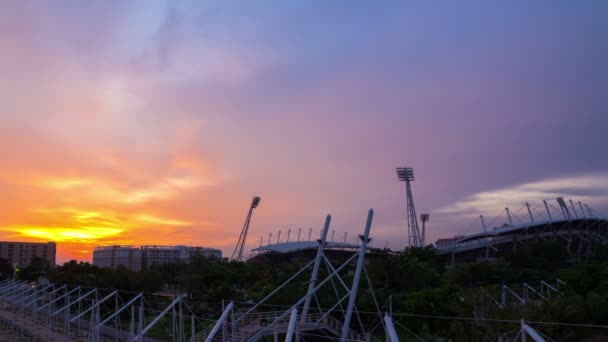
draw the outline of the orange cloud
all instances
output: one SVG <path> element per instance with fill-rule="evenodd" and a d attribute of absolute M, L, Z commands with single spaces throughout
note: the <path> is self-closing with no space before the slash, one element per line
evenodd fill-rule
<path fill-rule="evenodd" d="M 91 254 L 83 254 L 82 251 L 92 250 L 93 246 L 108 244 L 129 244 L 136 240 L 142 243 L 164 243 L 163 239 L 158 239 L 154 237 L 145 238 L 145 232 L 150 230 L 151 226 L 164 231 L 171 227 L 185 227 L 190 226 L 194 223 L 188 221 L 164 217 L 144 212 L 131 214 L 120 213 L 109 211 L 86 211 L 75 208 L 57 208 L 53 209 L 43 208 L 33 211 L 39 216 L 38 220 L 51 222 L 55 221 L 64 222 L 64 225 L 43 224 L 31 225 L 12 225 L 3 229 L 11 238 L 30 241 L 54 241 L 58 243 L 60 251 L 64 258 L 77 258 L 83 260 L 90 260 Z M 65 250 L 68 245 L 70 250 Z"/>
<path fill-rule="evenodd" d="M 58 242 L 58 262 L 71 259 L 90 260 L 93 246 L 108 244 L 196 244 L 223 247 L 233 244 L 243 221 L 241 209 L 247 205 L 253 190 L 240 186 L 226 171 L 224 158 L 232 144 L 218 144 L 218 138 L 224 140 L 226 126 L 224 115 L 231 105 L 210 97 L 188 94 L 190 83 L 203 82 L 212 89 L 226 89 L 253 80 L 273 62 L 253 50 L 221 44 L 201 45 L 178 39 L 167 53 L 179 58 L 157 61 L 158 42 L 142 43 L 141 50 L 125 56 L 113 48 L 105 49 L 113 38 L 126 36 L 130 27 L 121 27 L 119 36 L 107 31 L 121 26 L 98 22 L 100 11 L 91 12 L 100 30 L 94 41 L 82 30 L 61 30 L 71 20 L 63 21 L 38 9 L 23 18 L 23 10 L 8 10 L 0 13 L 14 34 L 0 35 L 0 52 L 7 62 L 0 65 L 0 93 L 4 94 L 0 116 L 0 160 L 4 161 L 0 173 L 0 209 L 0 239 Z M 75 46 L 73 42 L 85 43 L 87 53 Z M 117 11 L 130 20 L 134 13 Z M 245 197 L 243 204 L 233 201 L 237 194 L 239 198 Z M 87 39 L 70 39 L 82 33 Z M 228 165 L 233 169 L 240 167 L 239 163 Z"/>

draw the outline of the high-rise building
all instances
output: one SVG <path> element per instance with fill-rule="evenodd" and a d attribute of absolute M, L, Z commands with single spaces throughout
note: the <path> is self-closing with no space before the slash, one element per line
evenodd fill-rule
<path fill-rule="evenodd" d="M 180 255 L 180 251 L 174 246 L 163 246 L 152 245 L 148 246 L 141 246 L 142 254 L 142 269 L 146 270 L 153 266 L 153 265 L 177 263 L 181 260 Z"/>
<path fill-rule="evenodd" d="M 31 260 L 35 257 L 45 258 L 53 268 L 55 266 L 56 258 L 56 243 L 54 242 L 41 243 L 23 242 L 10 242 L 2 241 L 0 244 L 0 258 L 7 259 L 10 263 L 15 264 L 19 267 L 24 267 L 30 264 Z"/>
<path fill-rule="evenodd" d="M 100 267 L 115 268 L 121 265 L 132 271 L 140 271 L 142 264 L 142 253 L 140 248 L 129 246 L 123 246 L 116 245 L 112 246 L 96 247 L 93 252 L 93 265 Z"/>
<path fill-rule="evenodd" d="M 211 258 L 222 259 L 222 251 L 218 249 L 214 248 L 194 246 L 188 246 L 178 245 L 174 247 L 179 251 L 181 260 L 188 260 L 196 257 Z"/>
<path fill-rule="evenodd" d="M 150 245 L 141 247 L 142 253 L 142 269 L 146 270 L 154 265 L 175 263 L 180 262 L 186 262 L 195 257 L 215 258 L 220 259 L 222 256 L 222 251 L 218 249 L 206 247 L 190 246 L 179 245 L 173 246 L 164 246 Z"/>

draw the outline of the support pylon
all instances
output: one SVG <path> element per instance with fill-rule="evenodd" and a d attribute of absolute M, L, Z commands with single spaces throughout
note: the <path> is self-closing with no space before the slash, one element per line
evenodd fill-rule
<path fill-rule="evenodd" d="M 231 260 L 235 260 L 242 261 L 243 259 L 243 254 L 246 243 L 246 240 L 251 219 L 253 211 L 258 206 L 261 199 L 257 196 L 253 198 L 247 217 L 244 224 L 238 241 L 234 251 L 231 257 Z"/>
<path fill-rule="evenodd" d="M 404 181 L 406 184 L 407 208 L 408 234 L 408 242 L 410 247 L 422 247 L 423 245 L 419 228 L 418 223 L 410 182 L 414 180 L 413 168 L 397 168 L 397 174 L 400 181 Z"/>

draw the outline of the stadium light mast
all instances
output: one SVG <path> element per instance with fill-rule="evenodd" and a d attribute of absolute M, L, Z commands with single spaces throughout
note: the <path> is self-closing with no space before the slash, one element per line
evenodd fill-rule
<path fill-rule="evenodd" d="M 427 213 L 419 215 L 422 222 L 421 241 L 421 245 L 423 248 L 426 244 L 425 235 L 426 237 L 426 224 L 429 220 L 430 216 L 431 215 Z"/>
<path fill-rule="evenodd" d="M 556 200 L 560 207 L 565 218 L 569 220 L 572 218 L 569 210 L 567 206 L 563 197 L 557 197 Z"/>
<path fill-rule="evenodd" d="M 571 206 L 576 219 L 578 219 L 578 214 L 575 207 L 573 202 L 572 199 L 569 199 L 569 202 Z"/>
<path fill-rule="evenodd" d="M 413 168 L 406 167 L 396 168 L 398 178 L 400 181 L 404 181 L 406 184 L 407 208 L 408 234 L 408 238 L 409 246 L 414 247 L 422 247 L 423 243 L 422 242 L 417 219 L 411 187 L 411 181 L 414 181 L 414 177 Z"/>
<path fill-rule="evenodd" d="M 261 198 L 256 196 L 253 199 L 251 204 L 244 224 L 238 241 L 234 251 L 231 257 L 231 260 L 235 260 L 242 261 L 243 259 L 243 254 L 246 243 L 247 236 L 252 215 L 254 209 L 259 205 Z"/>

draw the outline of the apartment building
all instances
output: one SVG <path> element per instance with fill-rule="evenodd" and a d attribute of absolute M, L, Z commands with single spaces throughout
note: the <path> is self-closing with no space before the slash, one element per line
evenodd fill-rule
<path fill-rule="evenodd" d="M 115 268 L 120 264 L 131 270 L 136 271 L 146 270 L 155 265 L 171 264 L 181 262 L 186 262 L 195 257 L 215 258 L 222 259 L 222 251 L 214 248 L 195 246 L 185 246 L 183 245 L 171 246 L 147 245 L 142 247 L 124 246 L 112 246 L 96 247 L 93 252 L 93 265 L 101 267 Z"/>
<path fill-rule="evenodd" d="M 95 247 L 93 254 L 93 265 L 100 267 L 115 268 L 121 265 L 133 271 L 140 271 L 142 264 L 142 252 L 140 248 L 131 246 L 123 246 L 115 245 L 113 246 L 109 246 Z"/>
<path fill-rule="evenodd" d="M 35 257 L 40 257 L 46 259 L 53 268 L 56 263 L 56 243 L 54 242 L 41 243 L 25 242 L 18 242 L 0 241 L 0 258 L 7 259 L 11 264 L 15 264 L 19 267 L 24 267 L 30 264 L 31 260 Z"/>

